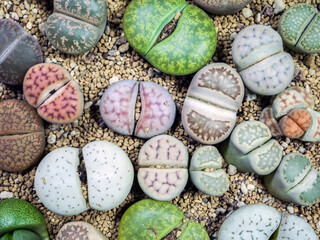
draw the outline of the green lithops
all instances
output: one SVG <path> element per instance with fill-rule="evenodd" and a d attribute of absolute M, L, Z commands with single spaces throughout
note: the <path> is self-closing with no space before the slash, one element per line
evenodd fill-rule
<path fill-rule="evenodd" d="M 176 75 L 186 75 L 194 72 L 201 68 L 210 60 L 214 53 L 216 46 L 217 38 L 215 28 L 213 23 L 206 13 L 197 7 L 187 4 L 185 0 L 170 1 L 168 0 L 161 1 L 145 0 L 133 0 L 127 7 L 123 20 L 123 27 L 126 38 L 132 47 L 150 62 L 153 66 L 166 73 Z M 182 14 L 174 31 L 170 36 L 158 43 L 157 42 L 162 30 L 171 22 L 179 12 Z"/>
<path fill-rule="evenodd" d="M 126 240 L 137 239 L 152 240 L 161 239 L 178 227 L 182 232 L 178 239 L 179 240 L 189 240 L 194 239 L 209 240 L 209 236 L 203 227 L 199 223 L 193 222 L 185 217 L 180 209 L 174 205 L 168 202 L 161 202 L 149 199 L 145 199 L 138 202 L 129 207 L 123 215 L 120 222 L 118 237 L 119 240 Z"/>
<path fill-rule="evenodd" d="M 194 0 L 195 3 L 205 10 L 214 14 L 221 15 L 226 15 L 235 13 L 240 10 L 252 1 L 253 0 Z"/>
<path fill-rule="evenodd" d="M 193 155 L 191 161 L 189 169 L 191 180 L 196 187 L 201 191 L 209 195 L 214 196 L 220 196 L 224 194 L 228 190 L 229 186 L 229 180 L 227 174 L 222 168 L 221 170 L 223 159 L 217 149 L 213 146 L 203 146 L 196 150 Z"/>
<path fill-rule="evenodd" d="M 320 15 L 317 10 L 311 5 L 307 3 L 299 3 L 292 6 L 283 13 L 280 19 L 278 26 L 278 30 L 283 39 L 285 45 L 289 48 L 295 51 L 305 53 L 320 53 Z"/>
<path fill-rule="evenodd" d="M 292 202 L 299 205 L 304 205 L 306 206 L 314 204 L 318 202 L 320 198 L 320 173 L 316 169 L 312 168 L 310 161 L 308 158 L 298 153 L 292 153 L 285 156 L 282 161 L 277 170 L 272 173 L 264 177 L 266 187 L 270 193 L 280 199 L 288 202 Z"/>
<path fill-rule="evenodd" d="M 282 157 L 282 148 L 277 141 L 271 138 L 271 133 L 268 127 L 260 121 L 247 121 L 241 123 L 237 126 L 236 126 L 229 139 L 222 145 L 221 152 L 225 160 L 230 164 L 235 165 L 240 172 L 252 172 L 261 175 L 266 175 L 277 169 Z"/>
<path fill-rule="evenodd" d="M 107 17 L 107 4 L 105 0 L 54 0 L 54 13 L 48 17 L 46 24 L 46 34 L 49 40 L 56 48 L 65 53 L 74 54 L 81 54 L 86 52 L 93 48 L 102 36 L 106 25 Z"/>

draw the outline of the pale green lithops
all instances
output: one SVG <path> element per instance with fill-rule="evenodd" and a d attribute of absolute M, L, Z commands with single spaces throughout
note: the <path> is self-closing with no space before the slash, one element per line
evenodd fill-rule
<path fill-rule="evenodd" d="M 107 5 L 105 0 L 54 0 L 54 11 L 52 15 L 50 15 L 46 22 L 46 34 L 49 40 L 56 48 L 65 53 L 76 54 L 82 54 L 92 49 L 100 39 L 105 29 L 107 18 Z"/>
<path fill-rule="evenodd" d="M 282 148 L 277 141 L 271 138 L 271 133 L 268 127 L 264 123 L 257 121 L 245 121 L 236 126 L 229 139 L 222 145 L 221 150 L 222 155 L 227 162 L 237 167 L 238 170 L 242 172 L 252 172 L 261 175 L 266 175 L 277 169 L 282 157 Z"/>
<path fill-rule="evenodd" d="M 88 200 L 91 208 L 99 210 L 108 210 L 120 205 L 129 193 L 133 182 L 133 167 L 131 162 L 123 150 L 114 144 L 103 141 L 97 141 L 86 144 L 82 150 L 86 169 L 88 188 Z M 51 152 L 42 160 L 37 169 L 35 176 L 35 188 L 40 200 L 47 208 L 56 213 L 68 216 L 78 214 L 88 209 L 86 205 L 86 200 L 83 195 L 81 188 L 80 178 L 77 171 L 79 164 L 79 148 L 64 147 L 55 150 Z"/>
<path fill-rule="evenodd" d="M 240 31 L 234 41 L 232 47 L 232 56 L 234 61 L 247 88 L 248 88 L 255 93 L 262 95 L 274 95 L 284 90 L 289 84 L 292 81 L 294 73 L 294 63 L 290 54 L 283 52 L 283 45 L 281 37 L 277 32 L 270 27 L 261 25 L 252 25 Z"/>
<path fill-rule="evenodd" d="M 43 61 L 43 57 L 40 46 L 36 39 L 25 31 L 19 24 L 13 21 L 6 19 L 0 19 L 0 82 L 12 85 L 22 85 L 24 76 L 30 67 L 34 65 Z"/>
<path fill-rule="evenodd" d="M 271 194 L 282 200 L 305 206 L 314 204 L 318 202 L 320 198 L 320 173 L 316 169 L 312 168 L 311 163 L 309 159 L 303 155 L 298 153 L 292 153 L 285 156 L 282 161 L 277 170 L 272 173 L 264 177 L 266 187 Z"/>
<path fill-rule="evenodd" d="M 253 0 L 194 0 L 195 3 L 205 10 L 214 14 L 221 15 L 226 15 L 235 13 L 240 10 L 252 1 Z"/>
<path fill-rule="evenodd" d="M 74 239 L 83 240 L 107 240 L 107 238 L 92 225 L 86 222 L 80 221 L 76 221 L 72 222 L 69 222 L 63 225 L 63 226 L 59 231 L 58 235 L 56 236 L 56 240 L 76 240 Z"/>
<path fill-rule="evenodd" d="M 278 30 L 283 39 L 285 45 L 289 48 L 294 50 L 298 52 L 307 53 L 320 53 L 320 15 L 317 10 L 311 5 L 307 3 L 299 3 L 292 6 L 283 13 L 280 19 L 278 26 Z"/>
<path fill-rule="evenodd" d="M 138 181 L 141 188 L 148 196 L 154 199 L 162 201 L 168 201 L 179 195 L 187 184 L 188 176 L 188 153 L 186 147 L 177 139 L 168 135 L 161 135 L 150 139 L 144 144 L 139 153 L 138 163 L 139 167 L 138 176 Z"/>
<path fill-rule="evenodd" d="M 229 186 L 229 180 L 226 172 L 222 169 L 222 165 L 223 159 L 217 149 L 213 146 L 203 146 L 196 150 L 192 156 L 190 165 L 189 169 L 191 180 L 196 187 L 201 191 L 209 195 L 214 196 L 220 196 L 224 194 L 228 190 Z"/>
<path fill-rule="evenodd" d="M 214 63 L 202 68 L 193 78 L 188 90 L 186 99 L 185 99 L 181 115 L 182 115 L 182 121 L 185 131 L 195 140 L 204 144 L 215 144 L 221 142 L 229 136 L 236 122 L 236 113 L 239 107 L 241 106 L 244 94 L 244 87 L 241 78 L 235 69 L 224 63 Z"/>

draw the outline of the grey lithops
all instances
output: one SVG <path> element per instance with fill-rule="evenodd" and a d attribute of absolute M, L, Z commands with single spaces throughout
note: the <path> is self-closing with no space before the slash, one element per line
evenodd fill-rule
<path fill-rule="evenodd" d="M 83 148 L 83 157 L 85 162 L 88 185 L 88 200 L 91 208 L 99 210 L 109 210 L 121 204 L 128 195 L 132 185 L 134 173 L 132 163 L 122 149 L 114 144 L 102 141 L 96 141 L 88 144 Z M 87 210 L 86 201 L 82 194 L 80 179 L 77 171 L 79 164 L 79 149 L 68 147 L 57 149 L 51 152 L 42 160 L 37 169 L 35 176 L 35 188 L 40 200 L 47 208 L 56 213 L 63 215 L 75 215 Z"/>
<path fill-rule="evenodd" d="M 100 104 L 100 113 L 106 125 L 114 131 L 126 135 L 134 135 L 143 138 L 150 138 L 154 136 L 165 132 L 171 127 L 174 121 L 176 112 L 175 104 L 172 97 L 166 89 L 156 83 L 150 82 L 138 82 L 134 80 L 124 80 L 111 85 L 102 96 Z M 141 106 L 142 105 L 140 117 L 135 125 L 135 107 L 137 99 L 138 91 L 140 85 Z"/>
<path fill-rule="evenodd" d="M 187 184 L 188 176 L 188 153 L 186 147 L 177 139 L 168 135 L 160 135 L 149 140 L 144 144 L 139 153 L 138 163 L 139 167 L 138 176 L 138 181 L 141 188 L 148 196 L 154 199 L 162 201 L 168 201 L 179 195 Z"/>
<path fill-rule="evenodd" d="M 12 85 L 22 85 L 24 76 L 29 68 L 38 63 L 43 62 L 43 56 L 39 44 L 35 38 L 29 34 L 17 23 L 13 21 L 6 19 L 0 19 L 0 82 Z"/>
<path fill-rule="evenodd" d="M 320 173 L 316 169 L 312 168 L 310 160 L 306 157 L 301 154 L 297 153 L 292 153 L 285 156 L 282 161 L 277 170 L 272 173 L 264 177 L 266 187 L 271 194 L 282 200 L 305 206 L 314 204 L 318 202 L 320 198 Z"/>
<path fill-rule="evenodd" d="M 196 150 L 192 156 L 190 165 L 189 169 L 191 180 L 196 187 L 201 191 L 209 195 L 214 196 L 220 196 L 224 194 L 228 190 L 229 186 L 229 181 L 228 177 L 226 173 L 222 168 L 222 163 L 223 159 L 217 149 L 213 146 L 203 146 Z"/>
<path fill-rule="evenodd" d="M 59 231 L 56 237 L 56 240 L 75 240 L 73 239 L 82 240 L 107 240 L 107 238 L 92 225 L 86 222 L 80 221 L 75 221 L 73 222 L 69 222 L 63 225 L 63 226 Z"/>
<path fill-rule="evenodd" d="M 252 172 L 261 175 L 266 175 L 277 169 L 282 157 L 282 148 L 277 141 L 271 138 L 271 133 L 268 127 L 260 121 L 245 121 L 236 126 L 229 139 L 221 146 L 221 152 L 225 160 L 230 164 L 235 165 L 240 172 Z"/>
<path fill-rule="evenodd" d="M 307 53 L 320 53 L 320 41 L 319 43 L 320 33 L 319 29 L 320 27 L 320 15 L 317 10 L 311 5 L 307 3 L 299 3 L 292 6 L 285 11 L 282 15 L 279 22 L 278 26 L 278 30 L 283 39 L 285 45 L 289 48 L 294 50 L 298 52 Z"/>
<path fill-rule="evenodd" d="M 274 95 L 284 90 L 289 84 L 292 81 L 294 72 L 294 63 L 290 54 L 283 52 L 283 45 L 281 37 L 277 32 L 270 27 L 259 25 L 253 25 L 246 28 L 239 32 L 232 45 L 232 53 L 233 59 L 247 88 L 258 94 L 265 95 Z"/>
<path fill-rule="evenodd" d="M 205 10 L 214 14 L 221 15 L 226 15 L 235 13 L 240 10 L 252 1 L 252 0 L 203 0 L 194 0 L 199 6 Z"/>
<path fill-rule="evenodd" d="M 241 78 L 235 69 L 224 63 L 214 63 L 202 68 L 193 78 L 188 90 L 181 114 L 184 128 L 191 137 L 197 141 L 206 144 L 215 144 L 220 142 L 227 138 L 231 132 L 236 122 L 236 113 L 239 107 L 241 106 L 244 94 L 244 87 Z"/>
<path fill-rule="evenodd" d="M 102 0 L 54 0 L 54 11 L 52 15 L 50 15 L 46 22 L 46 34 L 49 40 L 56 48 L 65 53 L 76 54 L 81 54 L 86 52 L 93 48 L 102 36 L 106 25 L 107 17 L 107 6 L 106 1 Z"/>

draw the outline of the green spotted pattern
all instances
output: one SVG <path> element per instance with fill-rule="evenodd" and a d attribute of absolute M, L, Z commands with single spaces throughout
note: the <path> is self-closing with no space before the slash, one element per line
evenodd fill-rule
<path fill-rule="evenodd" d="M 291 183 L 295 181 L 299 178 L 301 178 L 301 174 L 305 174 L 305 170 L 311 166 L 310 160 L 303 156 L 298 154 L 294 154 L 285 162 L 285 166 L 282 170 L 282 172 L 284 176 L 284 180 Z"/>
<path fill-rule="evenodd" d="M 253 123 L 251 124 L 247 124 L 240 128 L 238 132 L 237 130 L 237 136 L 238 142 L 241 146 L 241 144 L 248 145 L 255 145 L 255 142 L 260 141 L 262 138 L 263 140 L 267 137 L 270 138 L 270 134 L 268 129 L 266 125 L 265 128 L 262 124 L 258 123 Z"/>
<path fill-rule="evenodd" d="M 199 223 L 191 221 L 188 221 L 187 223 L 187 227 L 184 229 L 183 230 L 181 236 L 177 239 L 180 240 L 196 240 L 194 239 L 208 240 L 210 239 L 207 233 L 203 227 Z"/>
<path fill-rule="evenodd" d="M 308 53 L 319 53 L 320 51 L 320 40 L 319 42 L 320 36 L 320 14 L 318 13 L 310 24 L 310 25 L 305 32 L 305 33 L 301 38 L 301 39 L 298 44 L 297 47 L 299 50 L 300 51 Z"/>
<path fill-rule="evenodd" d="M 307 190 L 301 193 L 300 196 L 301 201 L 302 201 L 307 204 L 310 205 L 314 204 L 318 202 L 320 198 L 320 173 L 318 173 L 316 180 L 313 182 L 311 187 Z"/>

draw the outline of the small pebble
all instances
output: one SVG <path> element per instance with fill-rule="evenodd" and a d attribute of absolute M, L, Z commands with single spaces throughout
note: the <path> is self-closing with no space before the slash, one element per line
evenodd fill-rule
<path fill-rule="evenodd" d="M 299 152 L 303 154 L 304 152 L 305 154 L 306 149 L 304 147 L 300 146 L 298 150 Z"/>
<path fill-rule="evenodd" d="M 19 18 L 16 12 L 12 12 L 11 15 L 11 17 L 15 20 L 19 20 Z"/>
<path fill-rule="evenodd" d="M 261 19 L 261 13 L 257 13 L 255 16 L 255 22 L 256 24 L 260 23 Z"/>
<path fill-rule="evenodd" d="M 244 182 L 242 182 L 241 185 L 241 192 L 246 195 L 248 192 L 248 190 Z"/>
<path fill-rule="evenodd" d="M 247 188 L 249 191 L 253 191 L 255 188 L 256 187 L 252 184 L 248 184 L 247 187 Z"/>
<path fill-rule="evenodd" d="M 236 174 L 237 172 L 237 168 L 233 165 L 230 164 L 228 167 L 228 174 L 231 175 L 231 176 Z"/>
<path fill-rule="evenodd" d="M 2 199 L 13 198 L 14 196 L 14 194 L 12 192 L 4 191 L 0 193 L 0 199 Z"/>
<path fill-rule="evenodd" d="M 280 145 L 284 148 L 282 149 L 286 149 L 288 146 L 289 145 L 285 142 L 284 142 Z"/>
<path fill-rule="evenodd" d="M 280 13 L 285 10 L 285 5 L 283 1 L 284 0 L 275 0 L 273 6 L 275 15 L 276 14 Z"/>
<path fill-rule="evenodd" d="M 289 205 L 287 208 L 287 209 L 290 214 L 294 214 L 294 208 L 293 207 Z"/>
<path fill-rule="evenodd" d="M 54 134 L 50 134 L 47 138 L 48 145 L 49 144 L 54 144 L 56 141 L 56 135 Z"/>
<path fill-rule="evenodd" d="M 233 41 L 237 35 L 237 32 L 233 32 L 230 36 L 230 40 Z"/>
<path fill-rule="evenodd" d="M 32 23 L 30 22 L 28 22 L 26 26 L 27 28 L 27 29 L 31 30 L 32 28 Z"/>
<path fill-rule="evenodd" d="M 246 19 L 252 16 L 252 10 L 248 8 L 244 8 L 242 11 L 242 15 L 243 15 L 245 19 L 246 17 Z"/>
<path fill-rule="evenodd" d="M 223 215 L 226 211 L 226 209 L 220 207 L 216 209 L 216 214 L 220 214 L 221 212 Z"/>
<path fill-rule="evenodd" d="M 119 51 L 122 53 L 128 51 L 129 47 L 129 43 L 125 43 L 127 44 L 124 44 L 119 47 Z"/>
<path fill-rule="evenodd" d="M 92 101 L 88 101 L 90 102 L 86 102 L 84 106 L 84 109 L 87 109 L 91 107 L 93 103 Z"/>
<path fill-rule="evenodd" d="M 113 76 L 113 77 L 109 79 L 109 82 L 111 85 L 119 81 L 119 77 L 117 76 Z"/>
<path fill-rule="evenodd" d="M 45 35 L 45 23 L 41 22 L 43 23 L 41 23 L 38 25 L 39 29 L 43 35 L 44 33 Z"/>
<path fill-rule="evenodd" d="M 240 201 L 237 203 L 237 207 L 239 207 L 239 208 L 246 205 L 244 202 Z"/>

